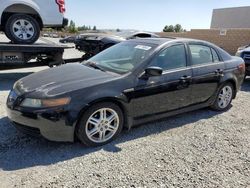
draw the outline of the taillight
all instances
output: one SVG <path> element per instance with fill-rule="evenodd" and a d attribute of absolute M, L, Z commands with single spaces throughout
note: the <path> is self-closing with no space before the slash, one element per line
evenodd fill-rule
<path fill-rule="evenodd" d="M 237 67 L 240 72 L 245 73 L 246 68 L 245 67 L 245 63 L 241 63 L 243 64 L 238 65 L 238 67 Z"/>
<path fill-rule="evenodd" d="M 56 0 L 57 5 L 58 3 L 60 13 L 64 13 L 66 9 L 65 8 L 65 0 Z"/>

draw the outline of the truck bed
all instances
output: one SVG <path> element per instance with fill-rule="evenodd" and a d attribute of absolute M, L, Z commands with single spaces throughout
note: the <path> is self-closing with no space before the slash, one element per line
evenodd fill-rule
<path fill-rule="evenodd" d="M 67 46 L 59 45 L 55 44 L 39 43 L 34 44 L 30 45 L 15 44 L 9 43 L 0 43 L 0 52 L 34 52 L 47 52 L 49 51 L 64 52 L 64 49 L 70 48 Z"/>
<path fill-rule="evenodd" d="M 2 43 L 1 41 L 0 46 L 0 70 L 2 70 L 16 68 L 30 67 L 37 66 L 50 66 L 59 65 L 64 63 L 63 56 L 64 50 L 71 47 L 69 47 L 64 45 L 60 45 L 49 43 L 38 43 L 30 45 L 15 44 L 9 43 Z"/>

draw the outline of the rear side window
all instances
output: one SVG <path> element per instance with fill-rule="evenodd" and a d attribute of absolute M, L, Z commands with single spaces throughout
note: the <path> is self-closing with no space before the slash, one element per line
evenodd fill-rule
<path fill-rule="evenodd" d="M 179 44 L 177 45 L 171 46 L 162 51 L 160 54 L 155 57 L 151 64 L 151 66 L 154 66 L 162 68 L 164 70 L 168 70 L 175 69 L 179 68 L 186 67 L 186 52 L 185 47 L 183 44 Z"/>
<path fill-rule="evenodd" d="M 219 62 L 220 60 L 218 55 L 216 51 L 212 48 L 211 49 L 213 57 L 213 61 L 215 62 Z"/>
<path fill-rule="evenodd" d="M 211 52 L 211 48 L 206 46 L 200 45 L 189 45 L 191 53 L 192 63 L 194 65 L 205 64 L 213 62 L 213 57 Z"/>

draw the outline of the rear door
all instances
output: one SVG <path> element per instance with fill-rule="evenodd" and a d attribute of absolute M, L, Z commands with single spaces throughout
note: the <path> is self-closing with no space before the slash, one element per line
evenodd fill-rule
<path fill-rule="evenodd" d="M 223 73 L 225 66 L 224 62 L 219 58 L 217 51 L 213 48 L 209 46 L 203 44 L 195 43 L 190 43 L 189 46 L 190 53 L 191 65 L 193 71 L 192 86 L 192 98 L 193 104 L 202 103 L 207 101 L 216 91 L 218 87 L 221 78 L 224 76 Z"/>

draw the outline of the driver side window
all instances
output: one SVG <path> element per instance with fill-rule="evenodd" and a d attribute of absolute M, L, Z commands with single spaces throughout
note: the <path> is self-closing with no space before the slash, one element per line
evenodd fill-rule
<path fill-rule="evenodd" d="M 187 63 L 186 58 L 186 52 L 184 44 L 179 44 L 177 45 L 171 46 L 162 51 L 159 55 L 156 56 L 150 65 L 151 66 L 159 67 L 163 69 L 163 71 L 168 70 L 175 69 L 179 68 L 186 67 Z"/>

